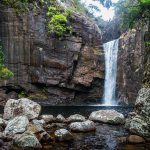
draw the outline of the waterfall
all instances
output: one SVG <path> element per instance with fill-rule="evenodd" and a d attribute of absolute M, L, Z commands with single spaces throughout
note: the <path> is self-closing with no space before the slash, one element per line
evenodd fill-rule
<path fill-rule="evenodd" d="M 116 105 L 116 93 L 115 95 L 116 89 L 116 83 L 117 61 L 118 48 L 118 44 L 119 40 L 117 40 L 119 39 L 108 42 L 103 45 L 105 54 L 105 80 L 104 91 L 104 95 L 103 99 L 104 101 L 104 105 Z"/>

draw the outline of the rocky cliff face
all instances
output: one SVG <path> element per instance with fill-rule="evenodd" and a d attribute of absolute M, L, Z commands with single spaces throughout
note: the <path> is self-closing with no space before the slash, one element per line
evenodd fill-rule
<path fill-rule="evenodd" d="M 24 91 L 31 98 L 39 101 L 43 103 L 56 104 L 71 104 L 79 102 L 83 102 L 89 100 L 95 100 L 102 97 L 103 90 L 104 68 L 104 57 L 102 48 L 101 37 L 98 27 L 92 22 L 87 18 L 78 14 L 74 14 L 74 18 L 70 21 L 73 28 L 73 33 L 71 36 L 66 34 L 63 38 L 59 39 L 52 35 L 49 35 L 46 30 L 46 26 L 45 15 L 44 11 L 40 10 L 36 13 L 31 12 L 27 14 L 23 14 L 22 16 L 17 16 L 13 9 L 9 8 L 10 9 L 0 9 L 0 36 L 3 43 L 5 56 L 5 63 L 8 68 L 14 73 L 14 78 L 11 79 L 5 82 L 5 85 L 2 81 L 0 84 L 3 88 L 6 93 L 13 91 L 19 92 Z"/>
<path fill-rule="evenodd" d="M 120 41 L 118 55 L 118 68 L 117 79 L 117 83 L 119 102 L 122 103 L 122 102 L 128 104 L 135 103 L 135 102 L 137 95 L 138 92 L 142 86 L 142 82 L 144 74 L 144 55 L 145 51 L 144 44 L 144 32 L 141 30 L 133 30 L 125 33 L 120 37 Z"/>

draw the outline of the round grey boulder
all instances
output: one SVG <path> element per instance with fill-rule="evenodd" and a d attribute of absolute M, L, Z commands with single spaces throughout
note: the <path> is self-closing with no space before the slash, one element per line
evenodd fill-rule
<path fill-rule="evenodd" d="M 69 128 L 72 130 L 70 131 L 81 132 L 87 132 L 96 130 L 96 127 L 94 122 L 89 120 L 82 122 L 74 122 L 69 125 Z"/>
<path fill-rule="evenodd" d="M 85 117 L 79 114 L 73 114 L 75 115 L 71 115 L 71 116 L 67 118 L 67 122 L 82 122 L 86 120 Z"/>
<path fill-rule="evenodd" d="M 56 122 L 62 123 L 66 122 L 66 120 L 60 113 L 56 118 Z"/>
<path fill-rule="evenodd" d="M 90 114 L 89 119 L 90 120 L 98 122 L 101 122 L 111 124 L 117 125 L 118 124 L 124 124 L 125 122 L 125 120 L 124 115 L 114 110 L 98 110 L 100 111 L 95 111 Z"/>
<path fill-rule="evenodd" d="M 28 118 L 25 116 L 18 116 L 16 117 L 8 122 L 8 123 L 5 129 L 4 133 L 9 135 L 13 134 L 12 135 L 17 133 L 21 133 L 25 132 L 29 123 Z"/>
<path fill-rule="evenodd" d="M 56 119 L 55 119 L 53 115 L 41 115 L 40 118 L 46 122 L 44 123 L 50 123 L 55 122 Z"/>
<path fill-rule="evenodd" d="M 9 99 L 6 104 L 4 108 L 4 113 L 3 118 L 7 120 L 13 119 L 14 117 L 18 116 L 23 115 L 27 116 L 29 120 L 32 119 L 38 118 L 41 111 L 41 106 L 37 103 L 30 100 L 26 98 L 22 98 L 17 100 L 11 99 Z"/>
<path fill-rule="evenodd" d="M 58 129 L 60 130 L 56 130 L 54 134 L 56 138 L 56 140 L 61 141 L 66 141 L 73 140 L 73 136 L 72 135 L 68 130 L 64 129 Z"/>
<path fill-rule="evenodd" d="M 33 133 L 27 132 L 24 133 L 20 135 L 15 136 L 13 143 L 15 145 L 18 147 L 25 149 L 31 148 L 35 149 L 36 148 L 42 148 L 42 147 L 38 140 Z"/>

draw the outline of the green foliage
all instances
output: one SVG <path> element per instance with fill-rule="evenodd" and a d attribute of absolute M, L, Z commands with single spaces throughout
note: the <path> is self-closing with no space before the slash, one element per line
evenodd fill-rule
<path fill-rule="evenodd" d="M 53 2 L 51 6 L 48 7 L 47 16 L 49 19 L 47 27 L 48 27 L 48 31 L 51 33 L 55 33 L 58 37 L 62 37 L 65 33 L 70 33 L 71 29 L 71 26 L 69 25 L 69 21 L 68 21 L 71 16 L 72 13 L 71 10 L 67 9 L 62 10 L 58 4 L 54 2 Z"/>
<path fill-rule="evenodd" d="M 87 10 L 85 6 L 85 4 L 81 3 L 81 0 L 72 0 L 71 3 L 72 1 L 72 5 L 71 9 L 76 12 L 78 12 L 84 14 L 85 14 Z"/>
<path fill-rule="evenodd" d="M 6 67 L 4 65 L 4 59 L 3 48 L 1 42 L 0 43 L 0 80 L 5 80 L 10 78 L 13 77 L 13 73 Z"/>
<path fill-rule="evenodd" d="M 150 47 L 150 41 L 147 41 L 146 43 L 145 41 L 145 45 L 148 47 Z"/>
<path fill-rule="evenodd" d="M 52 6 L 49 6 L 48 9 L 47 15 L 48 17 L 52 17 L 57 14 L 59 14 L 59 12 L 56 7 Z"/>
<path fill-rule="evenodd" d="M 122 25 L 125 27 L 129 28 L 133 28 L 138 22 L 139 24 L 139 20 L 142 23 L 146 23 L 147 25 L 147 23 L 150 19 L 150 0 L 121 0 L 116 4 L 116 8 L 117 14 L 121 14 L 122 21 Z"/>
<path fill-rule="evenodd" d="M 21 91 L 18 95 L 19 98 L 22 98 L 27 97 L 26 93 L 23 91 Z"/>
<path fill-rule="evenodd" d="M 15 9 L 16 13 L 21 14 L 23 12 L 29 11 L 28 10 L 28 0 L 2 0 L 2 3 L 5 5 L 7 5 Z"/>
<path fill-rule="evenodd" d="M 66 16 L 62 15 L 64 14 L 59 14 L 57 15 L 53 15 L 50 22 L 49 21 L 48 27 L 51 33 L 51 31 L 53 31 L 57 34 L 56 35 L 60 37 L 64 35 L 64 32 L 65 34 L 68 28 L 67 25 L 67 20 Z"/>
<path fill-rule="evenodd" d="M 47 14 L 46 12 L 47 20 L 47 27 L 49 32 L 51 33 L 55 33 L 58 37 L 62 37 L 65 33 L 72 33 L 72 29 L 69 23 L 69 19 L 73 17 L 72 13 L 75 12 L 86 14 L 88 12 L 84 4 L 80 2 L 82 1 L 80 0 L 60 0 L 65 4 L 66 2 L 69 7 L 70 8 L 67 8 L 59 5 L 61 4 L 56 1 L 57 0 L 2 0 L 2 4 L 7 5 L 10 7 L 14 8 L 17 13 L 17 14 L 22 15 L 22 13 L 27 12 L 28 12 L 30 7 L 35 13 L 38 7 L 39 9 L 40 5 L 42 8 L 47 8 Z M 96 8 L 91 8 L 93 9 L 97 8 L 95 7 Z"/>
<path fill-rule="evenodd" d="M 3 64 L 4 63 L 4 59 L 3 48 L 1 42 L 0 43 L 0 64 Z"/>
<path fill-rule="evenodd" d="M 5 80 L 10 78 L 13 77 L 13 73 L 6 67 L 4 65 L 0 64 L 0 79 Z"/>
<path fill-rule="evenodd" d="M 21 14 L 29 11 L 29 4 L 34 4 L 32 5 L 33 7 L 34 12 L 37 8 L 39 3 L 39 5 L 43 5 L 43 1 L 45 0 L 2 0 L 2 2 L 1 3 L 10 7 L 14 8 L 14 10 L 15 10 L 17 14 L 21 15 Z"/>

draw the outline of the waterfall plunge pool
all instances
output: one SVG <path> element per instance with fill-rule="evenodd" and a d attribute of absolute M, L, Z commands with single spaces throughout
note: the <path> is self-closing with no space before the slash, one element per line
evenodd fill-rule
<path fill-rule="evenodd" d="M 61 114 L 66 117 L 67 117 L 73 114 L 79 114 L 83 115 L 87 117 L 89 116 L 91 112 L 99 110 L 113 109 L 125 115 L 126 117 L 127 115 L 127 114 L 133 110 L 133 106 L 104 106 L 100 105 L 102 106 L 96 106 L 98 105 L 94 106 L 93 105 L 91 106 L 42 106 L 42 114 L 51 114 L 55 116 L 59 115 L 57 114 Z"/>
<path fill-rule="evenodd" d="M 56 106 L 58 105 L 54 106 L 44 105 L 42 106 L 42 110 L 41 114 L 50 114 L 56 116 L 59 114 L 61 114 L 65 117 L 69 117 L 71 115 L 76 114 L 80 114 L 86 117 L 88 117 L 89 116 L 91 112 L 100 110 L 113 109 L 123 114 L 124 114 L 125 118 L 127 116 L 130 111 L 131 113 L 134 108 L 133 106 L 109 106 L 97 105 L 93 106 L 95 105 L 79 106 Z M 2 107 L 0 107 L 0 114 L 4 114 L 3 113 L 4 108 Z"/>
<path fill-rule="evenodd" d="M 95 132 L 81 133 L 72 133 L 75 138 L 73 141 L 65 142 L 52 142 L 48 144 L 43 144 L 42 146 L 42 150 L 144 150 L 149 149 L 150 145 L 146 144 L 131 145 L 131 144 L 126 143 L 122 142 L 122 139 L 128 135 L 128 131 L 125 129 L 124 125 L 119 125 L 117 126 L 100 123 L 96 123 L 96 130 Z M 59 114 L 61 114 L 67 117 L 73 114 L 77 113 L 83 115 L 87 118 L 92 111 L 94 111 L 102 109 L 114 109 L 122 113 L 126 116 L 127 116 L 127 114 L 133 110 L 132 106 L 81 106 L 42 106 L 42 114 L 51 114 L 55 116 Z M 56 125 L 55 127 L 46 131 L 52 136 L 53 136 L 53 132 L 57 129 Z M 3 113 L 3 109 L 2 107 L 0 108 L 1 112 L 0 113 Z M 67 126 L 62 124 L 63 128 L 67 128 Z M 21 149 L 15 148 L 13 149 L 15 150 L 19 150 Z"/>

